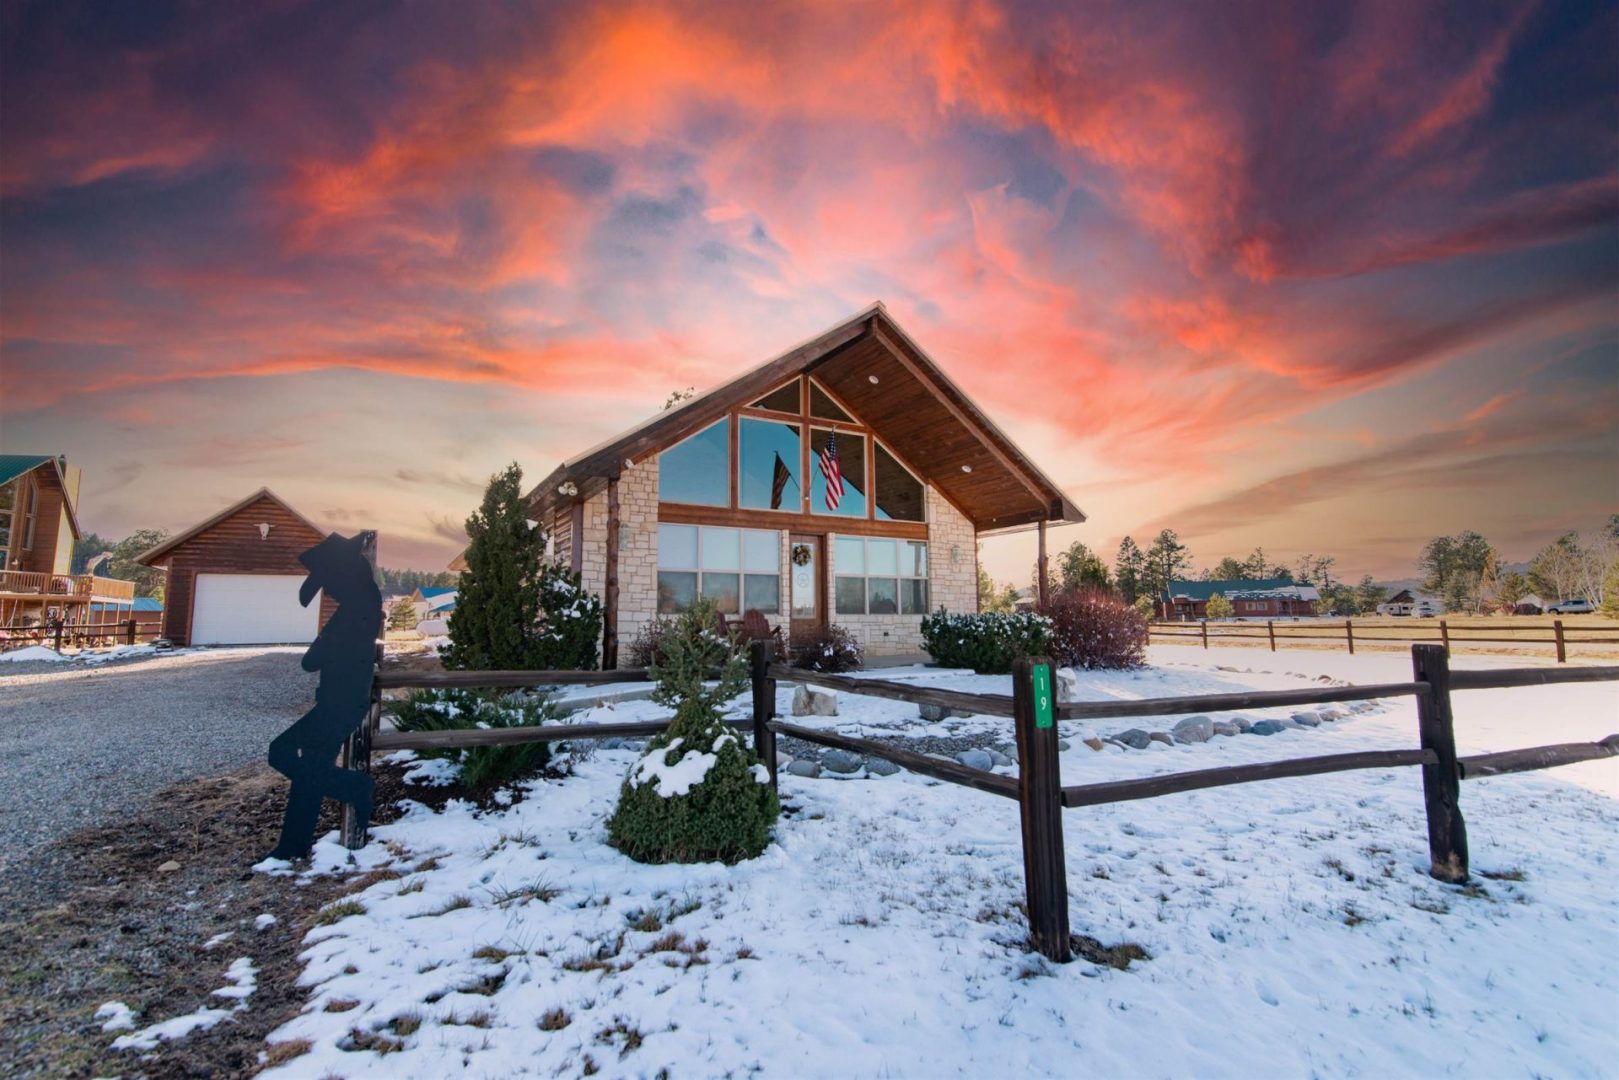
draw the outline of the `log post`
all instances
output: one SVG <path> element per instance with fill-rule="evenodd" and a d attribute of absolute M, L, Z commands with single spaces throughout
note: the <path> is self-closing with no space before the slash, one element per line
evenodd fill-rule
<path fill-rule="evenodd" d="M 1019 795 L 1027 906 L 1032 946 L 1052 961 L 1064 963 L 1070 959 L 1070 933 L 1061 811 L 1062 800 L 1052 663 L 1047 658 L 1020 658 L 1013 665 L 1013 712 L 1019 764 Z"/>
<path fill-rule="evenodd" d="M 373 730 L 380 721 L 381 701 L 380 687 L 373 678 L 367 717 L 344 743 L 343 764 L 347 768 L 370 774 L 371 743 Z M 366 846 L 369 821 L 362 821 L 352 805 L 346 802 L 342 806 L 341 842 L 347 848 L 354 851 Z"/>
<path fill-rule="evenodd" d="M 768 770 L 772 788 L 776 790 L 778 781 L 777 770 L 776 735 L 767 725 L 774 715 L 775 693 L 775 682 L 767 673 L 774 644 L 767 640 L 756 640 L 750 644 L 750 659 L 752 679 L 752 715 L 755 753 Z"/>
<path fill-rule="evenodd" d="M 1349 654 L 1354 656 L 1355 650 L 1353 631 L 1352 620 L 1346 618 L 1345 622 L 1346 636 Z"/>
<path fill-rule="evenodd" d="M 1276 650 L 1276 642 L 1274 624 L 1274 620 L 1267 620 L 1267 627 L 1270 649 L 1274 653 Z"/>
<path fill-rule="evenodd" d="M 59 619 L 55 622 L 54 629 L 54 648 L 56 652 L 61 653 L 63 646 L 64 620 Z"/>
<path fill-rule="evenodd" d="M 1457 760 L 1450 693 L 1450 674 L 1448 653 L 1443 645 L 1415 644 L 1412 648 L 1414 680 L 1429 683 L 1430 691 L 1417 697 L 1420 741 L 1421 748 L 1434 751 L 1438 759 L 1436 764 L 1422 766 L 1422 772 L 1431 861 L 1430 875 L 1443 882 L 1462 883 L 1468 879 L 1468 852 L 1465 825 L 1459 806 L 1460 772 Z"/>
<path fill-rule="evenodd" d="M 1566 663 L 1566 649 L 1563 622 L 1559 618 L 1553 623 L 1557 663 Z"/>
<path fill-rule="evenodd" d="M 1439 621 L 1439 627 L 1442 646 L 1448 652 L 1450 647 L 1450 643 L 1447 624 L 1445 619 L 1441 618 Z"/>
<path fill-rule="evenodd" d="M 128 620 L 127 627 L 127 635 L 126 640 L 127 644 L 132 646 L 136 643 L 137 627 L 137 621 L 133 616 Z"/>
<path fill-rule="evenodd" d="M 1206 651 L 1208 648 L 1208 622 L 1206 618 L 1201 622 L 1201 634 L 1202 646 Z"/>
<path fill-rule="evenodd" d="M 1037 525 L 1038 542 L 1037 571 L 1038 575 L 1036 596 L 1040 611 L 1044 613 L 1048 610 L 1049 596 L 1046 520 L 1042 518 Z"/>

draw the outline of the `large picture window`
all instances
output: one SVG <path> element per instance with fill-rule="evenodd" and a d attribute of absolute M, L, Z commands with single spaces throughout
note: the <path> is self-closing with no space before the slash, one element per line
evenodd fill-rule
<path fill-rule="evenodd" d="M 673 614 L 687 610 L 699 595 L 714 601 L 721 613 L 735 615 L 751 609 L 766 614 L 780 613 L 780 535 L 774 531 L 686 525 L 659 524 L 657 603 L 658 613 Z"/>
<path fill-rule="evenodd" d="M 659 457 L 659 500 L 664 502 L 719 506 L 730 506 L 730 420 L 723 419 L 666 450 Z"/>
<path fill-rule="evenodd" d="M 866 474 L 866 440 L 864 435 L 850 432 L 835 432 L 825 429 L 811 429 L 810 488 L 812 513 L 862 518 L 867 517 Z M 827 496 L 828 481 L 822 466 L 822 457 L 834 443 L 843 494 L 829 503 Z"/>
<path fill-rule="evenodd" d="M 924 499 L 924 486 L 878 441 L 874 446 L 874 489 L 875 515 L 878 520 L 921 522 L 925 520 Z"/>
<path fill-rule="evenodd" d="M 801 486 L 801 430 L 798 424 L 744 417 L 740 422 L 740 467 L 739 500 L 742 508 L 802 512 L 803 493 Z"/>
<path fill-rule="evenodd" d="M 876 538 L 841 536 L 836 539 L 834 551 L 835 585 L 835 610 L 837 614 L 924 614 L 928 611 L 927 544 L 923 542 Z"/>

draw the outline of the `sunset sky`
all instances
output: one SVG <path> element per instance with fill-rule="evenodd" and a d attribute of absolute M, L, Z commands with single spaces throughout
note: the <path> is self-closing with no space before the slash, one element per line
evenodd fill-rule
<path fill-rule="evenodd" d="M 531 477 L 653 412 L 675 387 L 714 385 L 877 299 L 1091 516 L 1053 541 L 1085 540 L 1111 559 L 1120 537 L 1177 528 L 1201 566 L 1262 544 L 1275 558 L 1331 552 L 1341 575 L 1405 576 L 1429 536 L 1474 527 L 1516 561 L 1568 527 L 1589 527 L 1619 506 L 1619 25 L 1614 4 L 1033 4 L 537 5 L 277 2 L 239 4 L 3 3 L 0 18 L 0 450 L 61 453 L 85 470 L 82 523 L 102 535 L 186 526 L 265 485 L 329 528 L 378 527 L 385 565 L 443 568 L 489 473 L 515 459 Z M 1026 536 L 986 545 L 994 575 L 1026 583 L 1033 542 Z"/>

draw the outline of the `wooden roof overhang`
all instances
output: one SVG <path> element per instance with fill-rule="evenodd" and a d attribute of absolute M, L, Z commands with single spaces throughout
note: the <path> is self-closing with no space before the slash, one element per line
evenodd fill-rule
<path fill-rule="evenodd" d="M 847 320 L 721 386 L 689 400 L 562 464 L 534 488 L 529 497 L 534 517 L 541 520 L 556 508 L 591 497 L 624 470 L 759 398 L 796 375 L 809 374 L 828 389 L 966 515 L 979 533 L 1016 529 L 1040 522 L 1083 522 L 1086 516 L 934 363 L 877 303 Z"/>

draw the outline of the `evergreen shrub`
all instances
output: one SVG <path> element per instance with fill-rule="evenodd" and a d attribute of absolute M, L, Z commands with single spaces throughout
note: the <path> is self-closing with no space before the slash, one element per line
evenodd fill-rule
<path fill-rule="evenodd" d="M 624 782 L 617 808 L 608 823 L 609 842 L 634 860 L 649 863 L 721 861 L 730 864 L 759 855 L 765 848 L 781 807 L 763 764 L 722 721 L 722 709 L 747 686 L 748 672 L 744 642 L 740 635 L 720 635 L 716 629 L 716 612 L 712 601 L 700 600 L 674 620 L 660 641 L 661 654 L 650 664 L 655 685 L 652 700 L 675 711 L 668 730 L 651 740 L 646 753 L 635 762 Z M 718 668 L 721 674 L 715 685 L 705 685 L 704 672 Z"/>
<path fill-rule="evenodd" d="M 936 664 L 941 666 L 968 668 L 983 674 L 1010 673 L 1013 661 L 1019 658 L 1043 655 L 1047 652 L 1052 624 L 1044 616 L 1031 612 L 990 612 L 953 614 L 942 609 L 922 619 L 921 628 L 925 648 Z"/>
<path fill-rule="evenodd" d="M 519 693 L 463 689 L 413 691 L 405 698 L 387 705 L 399 731 L 442 731 L 539 726 L 560 721 L 558 715 L 548 702 Z M 539 742 L 513 745 L 415 751 L 420 757 L 452 760 L 458 764 L 458 781 L 468 790 L 483 794 L 540 772 L 551 759 L 550 744 Z"/>

